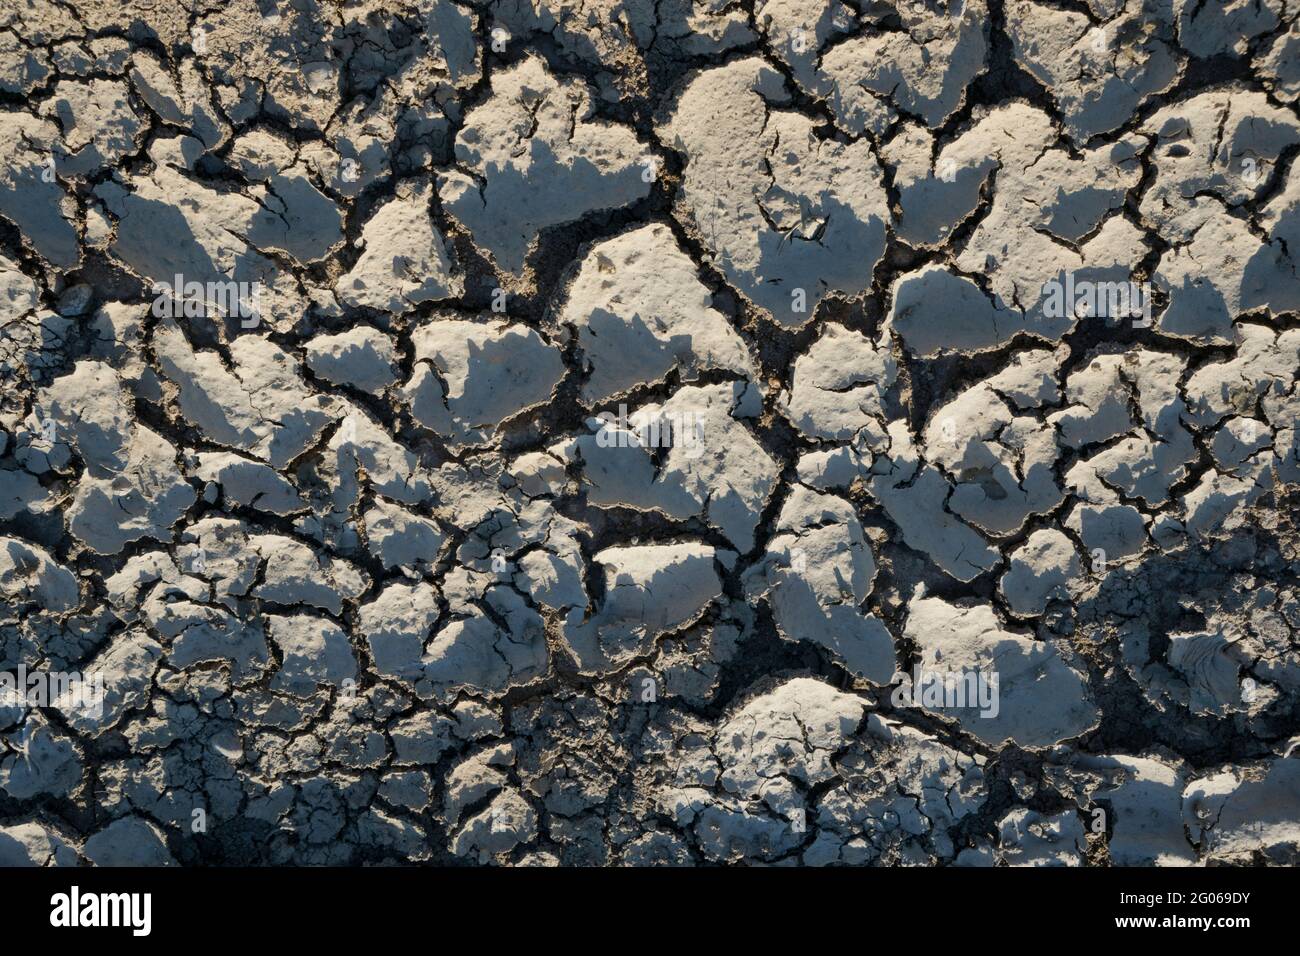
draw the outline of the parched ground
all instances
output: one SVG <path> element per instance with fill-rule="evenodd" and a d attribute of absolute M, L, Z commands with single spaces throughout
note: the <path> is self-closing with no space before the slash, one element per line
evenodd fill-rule
<path fill-rule="evenodd" d="M 0 670 L 103 679 L 96 707 L 0 691 L 0 864 L 515 864 L 1177 865 L 1300 862 L 1300 216 L 1300 0 L 419 0 L 15 1 L 0 10 Z M 910 692 L 923 675 L 955 671 L 997 694 L 980 706 Z"/>

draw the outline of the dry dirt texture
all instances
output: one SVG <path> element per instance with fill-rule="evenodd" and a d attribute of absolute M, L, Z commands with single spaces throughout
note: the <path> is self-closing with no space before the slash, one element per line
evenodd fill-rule
<path fill-rule="evenodd" d="M 1300 862 L 1300 202 L 1300 0 L 432 0 L 157 3 L 150 0 L 14 0 L 0 10 L 0 670 L 0 864 L 1114 865 Z"/>

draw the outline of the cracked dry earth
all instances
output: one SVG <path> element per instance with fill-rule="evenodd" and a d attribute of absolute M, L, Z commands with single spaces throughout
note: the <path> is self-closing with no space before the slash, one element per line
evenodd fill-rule
<path fill-rule="evenodd" d="M 1198 865 L 1300 862 L 1300 450 L 1300 0 L 425 0 L 410 2 L 16 0 L 0 16 L 0 667 L 103 682 L 97 707 L 0 698 L 0 862 L 7 864 L 503 864 Z M 1051 283 L 1147 286 L 1146 314 L 1052 304 Z M 997 708 L 903 694 L 923 672 L 995 676 Z M 225 283 L 248 291 L 257 307 L 211 294 Z"/>

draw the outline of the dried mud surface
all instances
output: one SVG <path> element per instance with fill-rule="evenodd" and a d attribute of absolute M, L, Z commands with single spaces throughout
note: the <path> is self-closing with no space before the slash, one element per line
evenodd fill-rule
<path fill-rule="evenodd" d="M 1300 0 L 619 0 L 156 3 L 139 0 L 17 0 L 0 11 L 0 672 L 73 675 L 102 689 L 91 702 L 0 688 L 0 865 L 238 864 L 1171 866 L 1300 863 L 1300 162 Z M 966 701 L 925 694 L 923 676 L 954 672 L 971 680 Z"/>

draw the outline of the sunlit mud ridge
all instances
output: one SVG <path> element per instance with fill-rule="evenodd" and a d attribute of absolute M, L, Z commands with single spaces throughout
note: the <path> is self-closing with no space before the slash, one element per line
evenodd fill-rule
<path fill-rule="evenodd" d="M 791 0 L 597 0 L 154 3 L 143 0 L 17 0 L 0 13 L 0 864 L 935 865 L 1300 864 L 1300 2 L 1296 0 Z"/>

